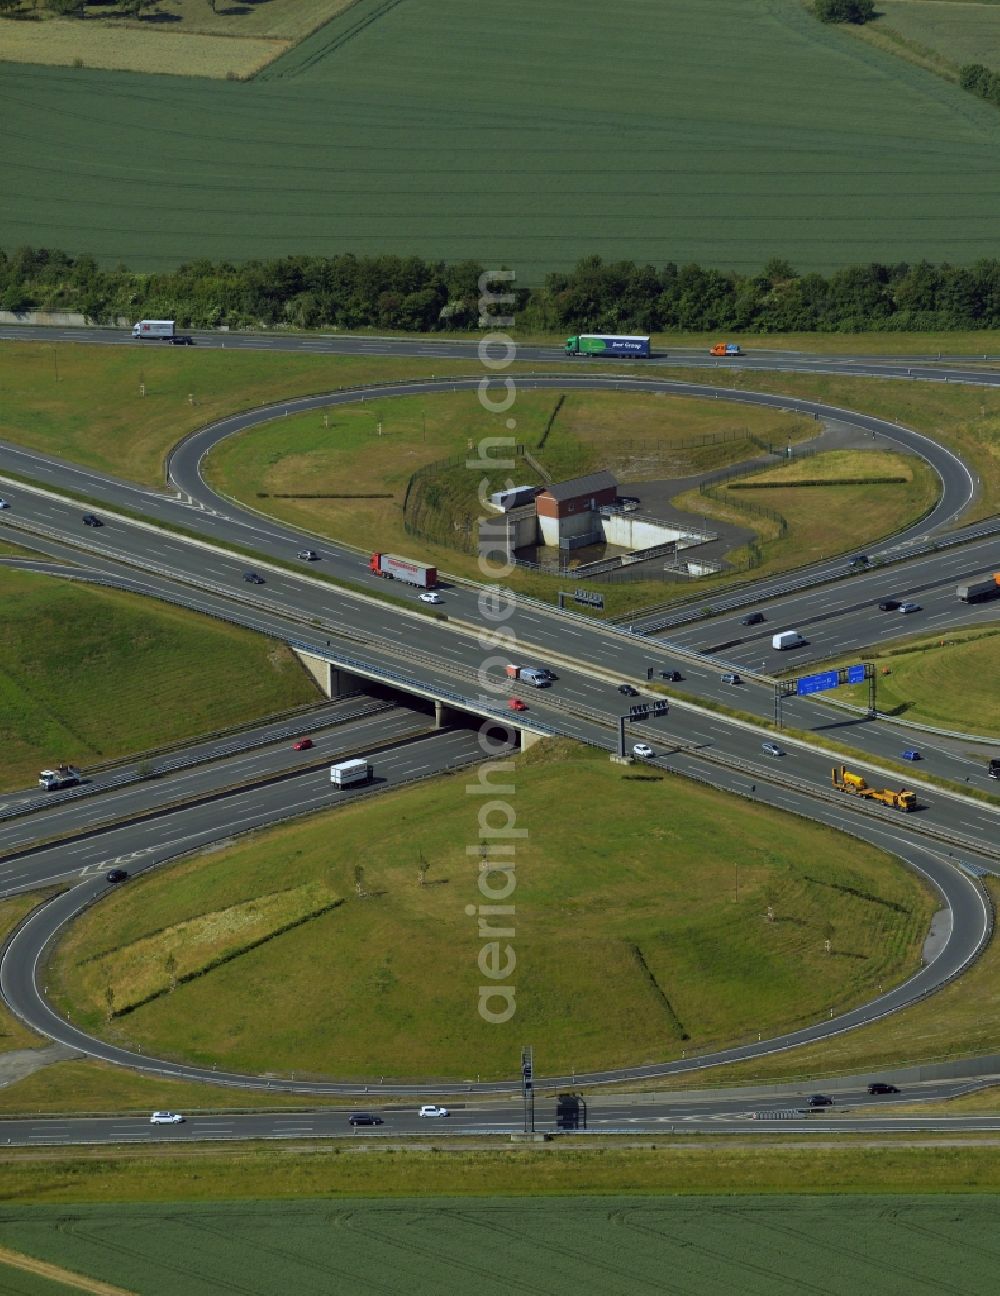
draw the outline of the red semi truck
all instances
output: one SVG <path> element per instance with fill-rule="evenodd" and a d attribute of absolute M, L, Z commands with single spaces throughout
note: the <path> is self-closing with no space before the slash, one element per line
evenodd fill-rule
<path fill-rule="evenodd" d="M 437 583 L 437 575 L 436 568 L 398 555 L 373 553 L 370 558 L 368 566 L 371 573 L 384 578 L 393 579 L 427 590 L 435 588 Z"/>

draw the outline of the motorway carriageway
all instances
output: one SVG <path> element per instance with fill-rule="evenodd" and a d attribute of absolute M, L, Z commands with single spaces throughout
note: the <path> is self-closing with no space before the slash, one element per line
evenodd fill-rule
<path fill-rule="evenodd" d="M 0 888 L 4 885 L 11 854 L 19 854 L 18 867 L 25 866 L 25 853 L 40 839 L 95 833 L 100 825 L 118 822 L 201 798 L 220 798 L 230 789 L 264 781 L 293 778 L 305 771 L 327 772 L 331 762 L 357 755 L 371 756 L 376 764 L 381 750 L 418 735 L 425 737 L 432 727 L 432 717 L 401 706 L 377 703 L 363 696 L 339 702 L 326 729 L 309 729 L 314 748 L 300 752 L 291 751 L 292 740 L 215 759 L 208 756 L 198 765 L 108 789 L 96 784 L 88 789 L 89 795 L 53 800 L 42 814 L 34 813 L 0 822 Z M 351 719 L 351 713 L 367 707 L 380 708 L 373 714 Z M 336 709 L 343 713 L 342 721 L 335 720 Z"/>
<path fill-rule="evenodd" d="M 276 780 L 273 775 L 227 794 L 213 794 L 212 785 L 226 780 L 225 764 L 199 770 L 202 798 L 187 806 L 113 827 L 99 828 L 101 819 L 128 815 L 113 793 L 79 801 L 60 812 L 60 831 L 70 835 L 69 840 L 30 848 L 12 860 L 9 844 L 0 858 L 0 898 L 77 878 L 82 883 L 66 893 L 73 908 L 80 909 L 108 890 L 105 871 L 121 866 L 132 876 L 160 863 L 281 821 L 347 804 L 378 789 L 402 785 L 418 778 L 462 768 L 484 759 L 474 731 L 444 730 L 382 749 L 373 756 L 373 784 L 339 791 L 330 785 L 328 760 Z M 330 752 L 347 749 L 351 728 L 362 743 L 391 742 L 393 728 L 412 727 L 413 717 L 402 711 L 349 725 L 330 734 Z M 177 780 L 168 778 L 136 787 L 135 792 L 148 804 L 159 789 L 161 802 L 173 800 Z M 7 832 L 37 835 L 48 831 L 49 819 L 33 816 L 7 825 Z M 184 786 L 176 788 L 177 795 L 193 795 L 185 774 L 180 776 Z M 316 753 L 298 753 L 307 761 Z M 280 757 L 294 755 L 282 750 Z"/>
<path fill-rule="evenodd" d="M 685 679 L 669 691 L 696 704 L 702 698 L 770 720 L 773 710 L 773 688 L 750 680 L 737 687 L 721 681 L 722 666 L 680 660 L 657 641 L 633 637 L 538 606 L 519 606 L 511 620 L 521 641 L 542 649 L 519 649 L 521 659 L 554 666 L 560 678 L 551 690 L 516 690 L 500 679 L 505 656 L 480 647 L 474 636 L 422 614 L 415 592 L 392 591 L 413 604 L 413 616 L 388 603 L 360 598 L 309 577 L 316 564 L 302 564 L 303 573 L 258 565 L 268 583 L 249 588 L 243 580 L 246 560 L 110 515 L 92 540 L 85 532 L 74 504 L 21 489 L 8 515 L 47 524 L 74 542 L 90 541 L 109 556 L 87 558 L 87 565 L 144 593 L 161 593 L 213 615 L 227 616 L 281 638 L 294 638 L 325 652 L 327 640 L 348 656 L 366 660 L 388 677 L 467 696 L 473 711 L 483 699 L 502 710 L 511 691 L 528 699 L 528 716 L 568 735 L 611 746 L 615 721 L 630 705 L 614 686 L 623 679 L 642 684 L 650 664 L 657 670 L 679 667 Z M 915 741 L 912 732 L 885 721 L 872 722 L 812 700 L 796 698 L 785 706 L 786 723 L 821 738 L 826 734 L 863 752 L 869 760 L 898 759 Z M 722 715 L 697 720 L 693 712 L 675 706 L 668 721 L 649 721 L 656 729 L 760 759 L 761 732 L 748 733 Z M 920 734 L 919 745 L 929 753 L 924 767 L 936 776 L 993 794 L 997 784 L 987 778 L 985 754 L 969 754 L 968 747 L 937 740 L 928 745 Z M 981 841 L 997 835 L 997 810 L 989 805 L 968 806 L 935 789 L 926 793 L 927 816 L 962 834 L 979 833 Z M 445 590 L 441 611 L 453 617 L 457 603 L 477 617 L 474 592 L 457 588 Z M 118 557 L 149 564 L 192 582 L 187 587 L 166 576 L 137 573 L 119 565 Z M 62 543 L 30 540 L 60 560 L 81 559 L 80 553 Z M 489 671 L 498 689 L 491 697 L 476 677 L 485 655 L 495 658 Z M 585 659 L 606 676 L 603 680 L 560 663 Z M 902 775 L 874 776 L 885 786 L 900 784 Z M 207 582 L 221 590 L 219 595 L 190 588 Z M 559 709 L 560 700 L 580 709 L 582 715 Z M 834 758 L 825 757 L 824 785 Z"/>
<path fill-rule="evenodd" d="M 492 1102 L 449 1098 L 447 1118 L 420 1118 L 418 1104 L 382 1103 L 377 1082 L 354 1106 L 194 1114 L 173 1126 L 151 1125 L 148 1116 L 0 1117 L 0 1143 L 22 1147 L 84 1144 L 111 1145 L 126 1143 L 184 1145 L 209 1141 L 371 1139 L 505 1135 L 524 1129 L 524 1110 L 521 1100 Z M 952 1081 L 900 1086 L 900 1095 L 871 1097 L 862 1088 L 832 1092 L 835 1107 L 810 1111 L 807 1106 L 809 1089 L 778 1086 L 762 1089 L 747 1088 L 743 1094 L 602 1094 L 582 1096 L 575 1132 L 654 1134 L 695 1132 L 725 1134 L 931 1132 L 1000 1131 L 1000 1116 L 894 1114 L 904 1104 L 939 1101 L 980 1088 L 980 1082 Z M 536 1095 L 535 1127 L 538 1132 L 569 1132 L 557 1123 L 557 1097 L 549 1093 Z M 382 1117 L 382 1126 L 351 1128 L 347 1118 L 352 1111 L 369 1111 Z M 755 1113 L 798 1111 L 795 1120 L 754 1120 Z M 434 1086 L 427 1087 L 426 1102 L 434 1101 Z"/>

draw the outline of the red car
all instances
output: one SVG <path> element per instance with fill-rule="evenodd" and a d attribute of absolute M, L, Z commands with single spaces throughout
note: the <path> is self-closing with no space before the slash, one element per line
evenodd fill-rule
<path fill-rule="evenodd" d="M 304 738 L 297 741 L 293 746 L 293 750 L 298 751 L 303 751 L 311 749 L 313 746 L 313 740 L 309 738 Z"/>
<path fill-rule="evenodd" d="M 528 709 L 526 704 L 518 698 L 513 697 L 508 700 L 508 708 L 517 712 L 525 711 Z"/>

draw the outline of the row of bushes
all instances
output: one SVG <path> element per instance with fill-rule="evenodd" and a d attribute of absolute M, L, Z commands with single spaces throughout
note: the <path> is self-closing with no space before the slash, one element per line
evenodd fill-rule
<path fill-rule="evenodd" d="M 569 271 L 550 273 L 540 287 L 512 287 L 513 303 L 491 309 L 515 316 L 519 330 L 538 332 L 718 332 L 745 333 L 975 330 L 1000 327 L 1000 259 L 982 260 L 969 267 L 925 262 L 857 265 L 828 274 L 799 274 L 784 260 L 772 260 L 755 276 L 674 262 L 661 267 L 589 257 Z M 386 329 L 425 332 L 481 329 L 480 264 L 467 261 L 451 265 L 413 257 L 297 256 L 241 264 L 195 261 L 168 272 L 149 273 L 99 266 L 93 257 L 27 247 L 8 255 L 0 250 L 0 309 L 21 312 L 33 309 L 77 311 L 98 323 L 145 318 L 175 318 L 182 327 Z"/>

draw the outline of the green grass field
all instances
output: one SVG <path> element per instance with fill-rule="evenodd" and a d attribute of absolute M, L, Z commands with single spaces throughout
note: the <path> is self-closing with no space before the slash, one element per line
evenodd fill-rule
<path fill-rule="evenodd" d="M 722 486 L 712 497 L 688 490 L 673 501 L 678 507 L 755 529 L 761 541 L 761 559 L 753 574 L 758 577 L 806 564 L 895 532 L 930 509 L 938 495 L 938 481 L 928 466 L 913 456 L 875 451 L 835 451 L 812 456 L 797 463 L 784 464 L 740 481 L 771 484 L 752 489 Z M 744 509 L 757 504 L 774 511 L 786 521 L 788 530 L 782 535 L 777 519 L 748 516 Z M 838 484 L 843 480 L 866 476 L 899 476 L 908 480 L 891 484 Z M 788 487 L 783 484 L 805 478 L 830 482 L 830 486 Z M 729 557 L 738 562 L 739 551 Z"/>
<path fill-rule="evenodd" d="M 757 374 L 746 370 L 728 371 L 720 381 L 727 389 L 768 391 L 817 400 L 895 421 L 925 434 L 956 452 L 975 469 L 981 480 L 981 490 L 960 521 L 965 523 L 992 516 L 1000 510 L 1000 393 L 958 384 L 930 384 L 887 379 L 870 379 L 773 373 Z M 672 375 L 691 381 L 704 381 L 704 370 L 691 369 L 672 371 Z"/>
<path fill-rule="evenodd" d="M 5 611 L 0 629 L 0 745 L 4 751 L 0 790 L 33 785 L 41 768 L 61 760 L 85 766 L 228 727 L 310 701 L 317 696 L 315 686 L 288 649 L 240 629 L 140 597 L 0 568 L 0 593 Z"/>
<path fill-rule="evenodd" d="M 1000 1052 L 1000 942 L 994 939 L 971 969 L 959 979 L 928 999 L 869 1027 L 863 1027 L 824 1042 L 764 1058 L 705 1071 L 702 1075 L 705 1084 L 727 1086 L 766 1081 L 794 1081 L 820 1075 L 878 1074 L 880 1070 L 923 1062 L 943 1061 Z M 995 908 L 1000 899 L 1000 886 L 993 878 L 985 881 Z"/>
<path fill-rule="evenodd" d="M 623 23 L 605 0 L 498 0 L 487 8 L 458 0 L 424 4 L 363 0 L 245 83 L 10 64 L 4 67 L 5 185 L 0 247 L 49 246 L 151 270 L 203 256 L 236 261 L 289 253 L 389 252 L 510 265 L 529 283 L 588 254 L 657 263 L 694 261 L 752 272 L 776 256 L 806 271 L 875 260 L 968 261 L 995 254 L 1000 218 L 993 196 L 999 179 L 996 110 L 933 76 L 818 23 L 797 0 L 685 0 L 643 5 L 641 21 Z"/>
<path fill-rule="evenodd" d="M 529 833 L 516 865 L 516 1015 L 505 1025 L 487 1023 L 477 1013 L 481 939 L 465 909 L 479 894 L 465 845 L 479 841 L 475 805 L 454 777 L 404 791 L 390 798 L 287 826 L 155 875 L 116 893 L 72 927 L 54 962 L 49 982 L 61 1007 L 94 1031 L 162 1052 L 240 1069 L 313 1075 L 482 1076 L 510 1074 L 522 1036 L 545 1042 L 537 1066 L 550 1072 L 679 1056 L 683 1050 L 783 1028 L 864 998 L 878 982 L 892 983 L 915 964 L 934 902 L 911 876 L 883 855 L 826 829 L 677 780 L 628 777 L 600 756 L 561 742 L 526 753 L 514 774 L 518 823 Z M 228 940 L 229 916 L 249 901 L 308 884 L 326 886 L 346 901 L 216 967 L 209 966 Z M 196 917 L 203 931 L 224 933 L 189 957 L 205 971 L 173 989 L 166 954 Z M 161 992 L 144 1005 L 106 1021 L 106 989 L 112 987 L 115 1005 L 128 1006 L 140 952 Z M 354 895 L 353 864 L 363 860 L 368 899 Z M 416 882 L 420 855 L 429 862 L 428 886 Z M 767 903 L 775 905 L 776 922 L 765 922 Z M 599 829 L 587 812 L 601 804 Z"/>
<path fill-rule="evenodd" d="M 878 708 L 881 712 L 949 729 L 1000 737 L 1000 698 L 996 690 L 982 685 L 995 675 L 1000 631 L 979 627 L 902 640 L 898 644 L 882 646 L 864 656 L 874 662 L 878 670 Z M 867 690 L 846 686 L 838 696 L 859 706 L 867 704 Z"/>
<path fill-rule="evenodd" d="M 259 1201 L 225 1204 L 0 1207 L 0 1245 L 146 1296 L 216 1296 L 220 1291 L 308 1296 L 408 1293 L 425 1296 L 474 1291 L 485 1296 L 668 1293 L 684 1296 L 818 1296 L 943 1296 L 992 1296 L 999 1250 L 992 1230 L 999 1201 L 991 1194 L 949 1199 L 888 1194 L 871 1197 L 657 1197 L 635 1193 L 623 1196 L 503 1197 L 281 1202 Z"/>
<path fill-rule="evenodd" d="M 464 458 L 481 437 L 498 435 L 497 420 L 483 410 L 474 392 L 443 396 L 370 401 L 363 406 L 282 418 L 225 441 L 204 462 L 206 477 L 220 491 L 312 532 L 357 545 L 408 551 L 419 543 L 423 557 L 448 570 L 478 576 L 477 560 L 460 552 L 451 541 L 454 524 L 464 517 L 473 527 L 482 510 L 477 495 L 482 474 L 465 469 Z M 608 467 L 622 482 L 684 476 L 761 454 L 750 433 L 766 443 L 796 443 L 817 434 L 813 420 L 764 409 L 705 400 L 596 392 L 522 391 L 518 397 L 516 437 L 556 481 Z M 427 490 L 434 494 L 433 516 L 422 518 L 425 530 L 435 521 L 448 539 L 439 545 L 407 536 L 402 507 L 409 478 L 415 470 L 456 455 L 463 463 L 435 474 Z M 512 478 L 519 482 L 541 484 L 535 471 L 521 460 Z M 493 473 L 493 488 L 501 489 L 510 473 L 506 469 Z M 324 490 L 358 498 L 306 498 Z M 552 598 L 557 581 L 535 581 Z M 556 416 L 542 448 L 538 445 L 552 416 Z"/>

